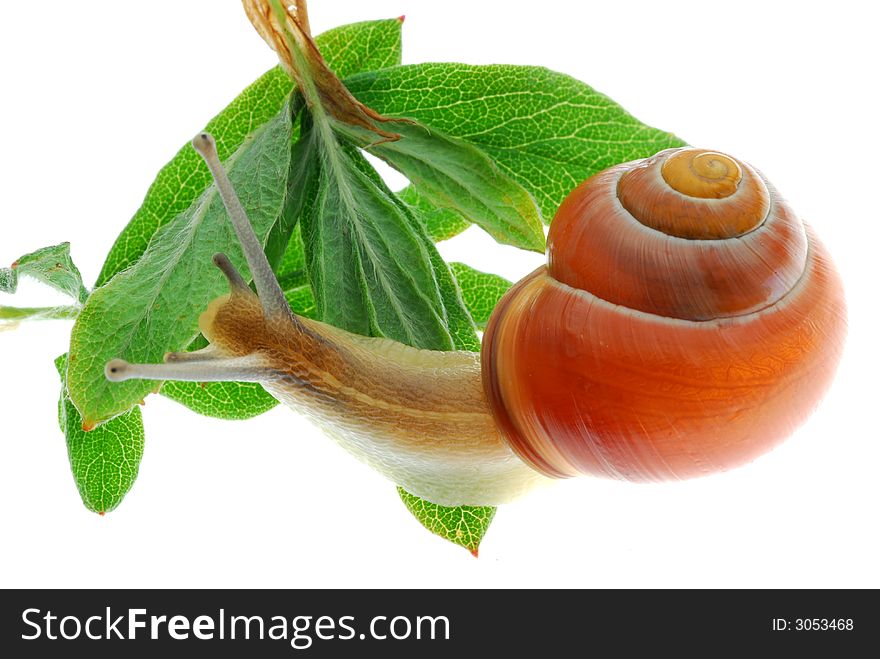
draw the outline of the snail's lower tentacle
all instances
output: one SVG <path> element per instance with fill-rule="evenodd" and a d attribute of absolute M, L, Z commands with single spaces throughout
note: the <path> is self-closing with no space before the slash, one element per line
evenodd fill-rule
<path fill-rule="evenodd" d="M 112 360 L 105 365 L 105 375 L 111 382 L 119 382 L 136 379 L 163 381 L 167 380 L 201 382 L 228 381 L 258 382 L 265 377 L 265 366 L 259 355 L 249 355 L 238 357 L 212 357 L 207 359 L 187 358 L 181 353 L 172 353 L 172 358 L 163 364 L 146 364 L 132 363 L 119 359 Z"/>
<path fill-rule="evenodd" d="M 170 352 L 165 354 L 163 360 L 166 363 L 187 363 L 191 364 L 195 363 L 216 362 L 227 357 L 212 344 L 207 347 L 196 351 L 186 352 Z"/>

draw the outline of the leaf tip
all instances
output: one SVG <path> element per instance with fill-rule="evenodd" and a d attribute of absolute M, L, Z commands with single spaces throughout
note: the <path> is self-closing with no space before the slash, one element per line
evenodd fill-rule
<path fill-rule="evenodd" d="M 476 559 L 480 558 L 479 557 L 479 546 L 473 548 L 469 548 L 471 555 Z"/>
<path fill-rule="evenodd" d="M 104 517 L 105 515 L 105 511 L 101 510 L 102 511 L 97 511 L 97 513 L 100 517 Z"/>
<path fill-rule="evenodd" d="M 535 232 L 527 247 L 531 251 L 542 254 L 546 252 L 546 237 L 543 228 L 544 224 L 540 224 L 540 229 Z"/>
<path fill-rule="evenodd" d="M 402 25 L 405 21 L 406 15 L 402 15 L 396 18 Z"/>
<path fill-rule="evenodd" d="M 83 419 L 82 423 L 81 428 L 83 432 L 89 432 L 93 430 L 98 426 L 97 422 L 89 420 Z"/>

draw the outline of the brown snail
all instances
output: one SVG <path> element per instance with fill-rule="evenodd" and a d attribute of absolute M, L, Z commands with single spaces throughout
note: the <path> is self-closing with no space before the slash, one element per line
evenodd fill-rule
<path fill-rule="evenodd" d="M 222 254 L 214 259 L 229 280 L 232 293 L 212 302 L 199 324 L 212 345 L 198 352 L 168 354 L 164 364 L 107 363 L 108 379 L 258 381 L 280 401 L 309 416 L 352 453 L 412 493 L 441 505 L 489 505 L 507 502 L 548 478 L 586 473 L 635 480 L 687 478 L 737 466 L 770 449 L 794 430 L 817 404 L 832 379 L 842 348 L 846 323 L 842 286 L 826 251 L 758 172 L 726 155 L 693 149 L 675 149 L 601 172 L 574 190 L 560 207 L 549 234 L 548 264 L 517 283 L 499 303 L 486 329 L 482 353 L 422 351 L 385 339 L 367 338 L 293 315 L 216 155 L 213 138 L 203 132 L 192 142 L 212 170 L 254 277 L 257 296 Z"/>

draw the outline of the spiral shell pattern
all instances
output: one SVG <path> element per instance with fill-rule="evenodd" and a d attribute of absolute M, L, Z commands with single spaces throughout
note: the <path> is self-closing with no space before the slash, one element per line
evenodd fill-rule
<path fill-rule="evenodd" d="M 817 405 L 835 373 L 846 333 L 845 306 L 840 280 L 825 249 L 795 215 L 769 182 L 750 166 L 720 153 L 691 149 L 671 149 L 646 160 L 621 165 L 599 173 L 575 189 L 559 208 L 548 238 L 548 263 L 512 288 L 494 311 L 482 343 L 484 388 L 506 441 L 521 458 L 546 475 L 564 477 L 585 473 L 639 481 L 686 478 L 724 470 L 754 459 L 786 438 Z"/>

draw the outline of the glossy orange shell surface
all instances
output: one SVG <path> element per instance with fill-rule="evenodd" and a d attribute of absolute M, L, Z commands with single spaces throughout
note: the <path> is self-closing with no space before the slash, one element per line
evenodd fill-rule
<path fill-rule="evenodd" d="M 631 163 L 599 174 L 577 188 L 562 205 L 550 229 L 548 264 L 514 286 L 497 306 L 484 336 L 482 357 L 485 390 L 505 439 L 518 455 L 542 473 L 558 477 L 588 474 L 640 481 L 689 478 L 735 467 L 759 456 L 790 435 L 817 405 L 836 371 L 846 331 L 844 298 L 840 280 L 826 251 L 767 182 L 745 164 L 743 182 L 763 189 L 764 199 L 746 202 L 761 210 L 754 227 L 731 238 L 685 239 L 644 225 L 619 203 L 619 180 L 642 163 Z M 661 168 L 665 152 L 651 164 Z M 732 212 L 743 214 L 741 203 Z"/>

